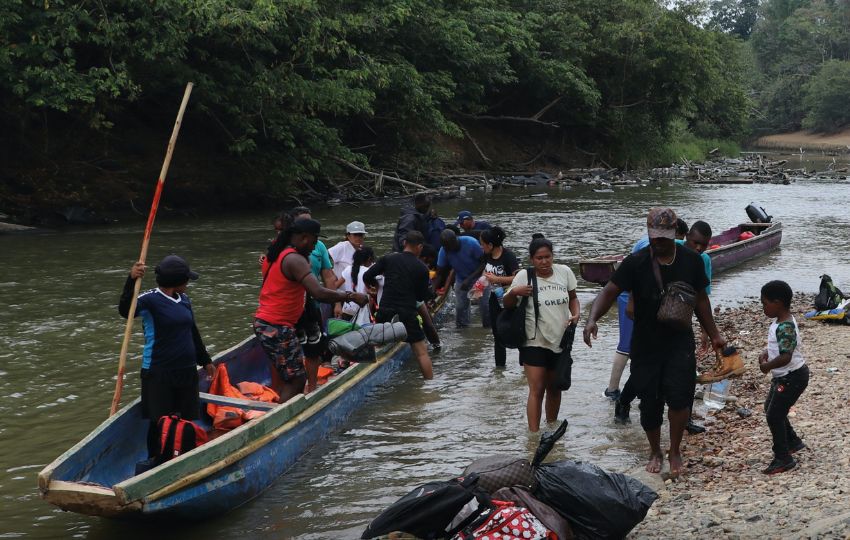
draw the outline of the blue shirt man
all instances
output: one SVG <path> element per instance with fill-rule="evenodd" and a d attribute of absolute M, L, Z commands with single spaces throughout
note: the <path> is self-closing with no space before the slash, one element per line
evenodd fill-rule
<path fill-rule="evenodd" d="M 478 240 L 472 237 L 466 236 L 455 237 L 459 243 L 459 248 L 456 250 L 447 250 L 445 246 L 441 247 L 438 254 L 437 263 L 437 268 L 444 268 L 449 267 L 455 271 L 455 282 L 458 283 L 463 281 L 473 273 L 480 266 L 481 258 L 483 255 L 483 251 Z"/>
<path fill-rule="evenodd" d="M 454 290 L 455 294 L 456 325 L 459 329 L 470 325 L 470 301 L 468 295 L 468 290 L 471 285 L 470 281 L 475 277 L 475 273 L 479 268 L 483 269 L 482 261 L 484 253 L 477 239 L 467 236 L 457 236 L 454 231 L 447 229 L 441 233 L 441 246 L 437 259 L 437 266 L 441 277 L 439 283 L 442 284 L 450 270 L 454 270 L 455 274 Z"/>

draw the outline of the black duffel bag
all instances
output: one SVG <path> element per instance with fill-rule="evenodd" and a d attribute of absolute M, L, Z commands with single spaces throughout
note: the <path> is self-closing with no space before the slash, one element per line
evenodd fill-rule
<path fill-rule="evenodd" d="M 503 308 L 496 318 L 493 327 L 493 332 L 505 347 L 515 349 L 524 345 L 528 338 L 525 327 L 526 307 L 530 297 L 525 296 L 520 298 L 518 304 L 513 308 Z M 527 268 L 528 284 L 532 286 L 532 298 L 535 316 L 535 329 L 536 329 L 539 313 L 538 292 L 536 275 L 533 267 Z"/>

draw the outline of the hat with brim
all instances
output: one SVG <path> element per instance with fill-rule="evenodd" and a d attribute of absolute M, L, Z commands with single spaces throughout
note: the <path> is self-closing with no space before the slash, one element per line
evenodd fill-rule
<path fill-rule="evenodd" d="M 457 219 L 458 224 L 459 223 L 467 219 L 473 219 L 473 214 L 469 211 L 464 210 L 464 211 L 459 212 Z"/>
<path fill-rule="evenodd" d="M 301 233 L 302 234 L 311 234 L 321 238 L 327 238 L 326 236 L 321 234 L 321 225 L 318 221 L 311 219 L 303 218 L 295 221 L 289 230 L 295 234 Z"/>
<path fill-rule="evenodd" d="M 168 255 L 155 267 L 155 273 L 170 282 L 177 282 L 182 283 L 189 280 L 198 280 L 199 274 L 191 270 L 188 263 L 181 257 L 174 255 Z"/>
<path fill-rule="evenodd" d="M 367 233 L 364 223 L 357 221 L 353 221 L 346 226 L 346 234 L 361 234 L 366 235 Z"/>
<path fill-rule="evenodd" d="M 647 215 L 647 234 L 650 239 L 657 238 L 665 238 L 675 240 L 676 236 L 677 217 L 674 211 L 669 208 L 652 208 Z"/>

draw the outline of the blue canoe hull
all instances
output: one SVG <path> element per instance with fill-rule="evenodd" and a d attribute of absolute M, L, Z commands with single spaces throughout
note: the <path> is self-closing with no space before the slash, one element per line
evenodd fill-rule
<path fill-rule="evenodd" d="M 342 425 L 376 387 L 386 382 L 412 354 L 409 345 L 403 343 L 387 347 L 373 364 L 360 364 L 341 374 L 307 397 L 300 396 L 227 434 L 140 476 L 134 476 L 135 463 L 146 457 L 144 437 L 148 424 L 141 417 L 137 400 L 103 423 L 88 436 L 49 465 L 39 475 L 39 487 L 42 497 L 63 509 L 84 514 L 118 518 L 201 519 L 223 514 L 255 498 L 285 473 L 309 449 Z M 216 357 L 215 363 L 227 363 L 232 381 L 245 380 L 268 381 L 268 361 L 256 340 L 252 338 Z M 170 475 L 163 471 L 171 468 Z"/>
<path fill-rule="evenodd" d="M 400 350 L 367 377 L 322 408 L 309 416 L 306 420 L 297 419 L 298 425 L 285 436 L 275 440 L 236 463 L 211 476 L 207 480 L 163 498 L 144 505 L 142 513 L 185 519 L 195 519 L 224 513 L 255 498 L 294 465 L 302 455 L 321 440 L 339 428 L 376 387 L 386 382 L 412 354 L 409 346 L 402 346 Z"/>

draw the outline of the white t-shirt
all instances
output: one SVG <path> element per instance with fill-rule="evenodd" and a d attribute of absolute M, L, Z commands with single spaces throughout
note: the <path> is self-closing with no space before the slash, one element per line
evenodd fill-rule
<path fill-rule="evenodd" d="M 791 360 L 784 366 L 770 370 L 773 378 L 781 377 L 803 366 L 805 362 L 802 352 L 802 341 L 796 320 L 792 315 L 792 319 L 796 341 Z M 773 360 L 780 355 L 780 344 L 777 335 L 777 331 L 779 324 L 775 319 L 768 330 L 768 343 L 767 347 L 769 360 Z"/>
<path fill-rule="evenodd" d="M 356 251 L 355 247 L 347 240 L 342 241 L 327 250 L 333 261 L 333 271 L 338 278 L 342 276 L 344 270 L 353 264 L 353 257 Z"/>
<path fill-rule="evenodd" d="M 360 266 L 357 286 L 353 288 L 352 271 L 353 267 L 349 266 L 342 272 L 342 277 L 345 281 L 341 288 L 344 291 L 349 291 L 367 294 L 367 287 L 363 280 L 363 276 L 369 267 Z M 361 308 L 354 302 L 347 302 L 343 304 L 342 312 L 352 316 L 358 314 L 354 322 L 359 325 L 367 324 L 371 322 L 370 315 L 370 309 L 368 304 Z"/>
<path fill-rule="evenodd" d="M 577 284 L 576 277 L 570 268 L 565 265 L 553 264 L 553 274 L 547 278 L 537 275 L 537 280 L 539 311 L 539 317 L 535 329 L 535 322 L 533 296 L 530 296 L 526 308 L 526 335 L 528 339 L 524 346 L 546 348 L 556 352 L 561 352 L 560 343 L 571 315 L 569 308 L 569 291 L 575 291 Z M 522 269 L 514 277 L 511 287 L 528 285 L 527 271 Z"/>

